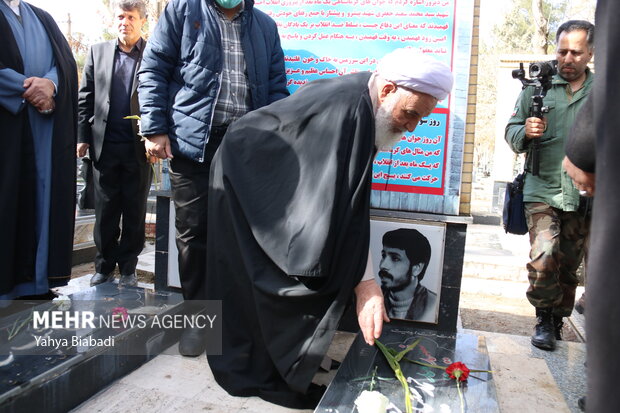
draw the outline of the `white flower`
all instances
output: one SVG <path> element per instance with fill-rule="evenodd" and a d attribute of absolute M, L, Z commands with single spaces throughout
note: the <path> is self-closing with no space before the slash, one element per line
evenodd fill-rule
<path fill-rule="evenodd" d="M 387 407 L 389 403 L 389 399 L 385 396 L 379 392 L 375 391 L 370 391 L 364 390 L 358 397 L 354 402 L 356 406 L 359 413 L 385 413 Z"/>
<path fill-rule="evenodd" d="M 57 306 L 58 310 L 62 311 L 67 310 L 71 308 L 71 300 L 69 296 L 58 296 L 52 300 L 53 304 Z"/>

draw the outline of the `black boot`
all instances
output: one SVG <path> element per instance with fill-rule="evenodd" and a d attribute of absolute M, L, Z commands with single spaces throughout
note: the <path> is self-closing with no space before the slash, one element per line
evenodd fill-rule
<path fill-rule="evenodd" d="M 531 343 L 535 346 L 541 349 L 550 351 L 555 349 L 556 342 L 555 329 L 552 311 L 552 308 L 536 308 L 537 322 L 533 336 L 531 338 Z"/>
<path fill-rule="evenodd" d="M 553 321 L 555 332 L 555 339 L 559 341 L 563 340 L 562 339 L 562 328 L 564 324 L 563 321 L 563 317 L 555 315 L 553 315 Z"/>

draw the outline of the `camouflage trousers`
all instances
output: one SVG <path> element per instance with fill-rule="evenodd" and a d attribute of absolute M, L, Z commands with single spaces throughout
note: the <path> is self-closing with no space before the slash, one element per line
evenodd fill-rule
<path fill-rule="evenodd" d="M 526 295 L 530 303 L 535 307 L 544 308 L 553 307 L 553 315 L 565 317 L 571 314 L 575 299 L 575 293 L 578 282 L 576 272 L 584 256 L 588 240 L 590 219 L 589 214 L 584 214 L 580 212 L 566 212 L 550 206 L 544 203 L 525 203 L 525 213 L 529 230 L 530 242 L 531 247 L 530 256 L 531 261 L 527 264 L 529 285 Z"/>

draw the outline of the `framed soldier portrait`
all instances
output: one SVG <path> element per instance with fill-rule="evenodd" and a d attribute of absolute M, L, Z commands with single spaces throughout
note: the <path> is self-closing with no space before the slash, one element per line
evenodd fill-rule
<path fill-rule="evenodd" d="M 445 224 L 433 222 L 415 221 L 398 221 L 373 218 L 371 222 L 370 252 L 376 281 L 381 287 L 387 312 L 390 318 L 437 324 L 440 298 L 444 248 Z"/>

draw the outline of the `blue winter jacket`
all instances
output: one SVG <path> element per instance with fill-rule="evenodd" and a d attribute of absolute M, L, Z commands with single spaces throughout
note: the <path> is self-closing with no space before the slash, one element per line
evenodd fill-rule
<path fill-rule="evenodd" d="M 220 75 L 222 63 L 221 37 L 213 0 L 170 0 L 161 16 L 144 52 L 139 74 L 138 92 L 141 111 L 141 133 L 146 136 L 157 134 L 168 134 L 174 157 L 179 155 L 199 162 L 204 162 L 205 147 L 208 141 L 215 105 L 220 87 Z M 245 8 L 240 17 L 242 21 L 241 38 L 246 64 L 251 97 L 251 109 L 259 108 L 287 96 L 284 59 L 276 24 L 268 15 L 254 8 L 254 0 L 245 0 Z"/>

